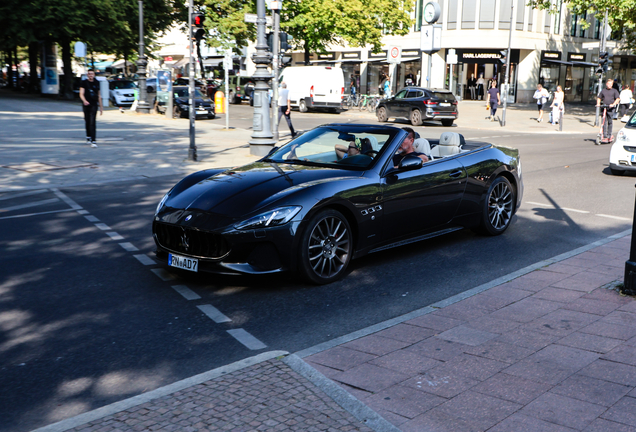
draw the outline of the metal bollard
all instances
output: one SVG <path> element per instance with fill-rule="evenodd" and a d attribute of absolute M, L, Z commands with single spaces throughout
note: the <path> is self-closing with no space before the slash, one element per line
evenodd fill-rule
<path fill-rule="evenodd" d="M 636 204 L 635 204 L 633 225 L 632 226 L 632 234 L 630 248 L 630 253 L 629 260 L 625 262 L 624 285 L 623 293 L 629 295 L 636 295 L 636 234 L 634 231 L 634 226 L 636 226 Z"/>
<path fill-rule="evenodd" d="M 560 115 L 559 116 L 559 126 L 560 126 L 559 130 L 562 131 L 563 127 L 563 110 L 559 110 Z"/>

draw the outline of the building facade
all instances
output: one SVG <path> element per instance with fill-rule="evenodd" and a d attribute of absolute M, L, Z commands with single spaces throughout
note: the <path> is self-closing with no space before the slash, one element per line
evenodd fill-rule
<path fill-rule="evenodd" d="M 561 0 L 553 0 L 558 13 L 553 14 L 526 6 L 526 0 L 438 0 L 442 12 L 437 23 L 441 25 L 441 50 L 431 55 L 432 64 L 430 86 L 436 88 L 450 88 L 461 99 L 472 99 L 472 94 L 467 84 L 471 77 L 484 79 L 484 92 L 490 79 L 496 79 L 499 85 L 505 80 L 505 66 L 502 53 L 507 50 L 512 16 L 511 58 L 509 102 L 531 102 L 537 84 L 541 83 L 552 92 L 560 84 L 566 94 L 566 100 L 572 102 L 591 102 L 597 93 L 598 79 L 596 72 L 599 48 L 584 48 L 584 44 L 600 42 L 602 22 L 592 16 L 582 17 L 573 14 Z M 389 74 L 393 94 L 409 81 L 427 86 L 428 55 L 421 52 L 421 27 L 423 23 L 422 11 L 428 0 L 417 0 L 412 16 L 415 22 L 407 36 L 386 36 L 383 40 L 384 52 L 372 53 L 370 49 L 358 49 L 333 45 L 327 53 L 313 55 L 312 64 L 341 66 L 347 83 L 352 77 L 363 94 L 378 94 L 382 74 Z M 616 49 L 609 49 L 612 69 L 606 74 L 633 88 L 636 76 L 632 75 L 632 65 L 636 74 L 636 57 Z M 388 64 L 387 49 L 393 46 L 401 47 L 402 57 L 400 64 Z M 293 66 L 304 64 L 304 53 L 292 53 Z M 450 49 L 454 49 L 458 62 L 452 65 L 447 62 Z M 591 24 L 587 29 L 581 24 L 584 19 Z"/>

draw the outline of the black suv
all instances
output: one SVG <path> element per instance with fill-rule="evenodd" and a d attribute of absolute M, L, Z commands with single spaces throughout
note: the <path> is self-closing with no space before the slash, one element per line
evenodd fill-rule
<path fill-rule="evenodd" d="M 452 126 L 454 120 L 458 118 L 458 103 L 454 96 L 450 91 L 442 89 L 429 89 L 418 87 L 407 87 L 400 90 L 395 96 L 388 99 L 381 100 L 376 109 L 376 114 L 379 122 L 386 122 L 390 118 L 406 118 L 415 126 L 420 126 L 424 120 L 440 120 L 443 126 Z"/>

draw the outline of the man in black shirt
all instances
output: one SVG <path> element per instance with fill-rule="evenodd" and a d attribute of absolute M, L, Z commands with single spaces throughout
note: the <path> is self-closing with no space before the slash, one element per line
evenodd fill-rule
<path fill-rule="evenodd" d="M 609 78 L 606 82 L 606 88 L 599 93 L 597 97 L 597 107 L 604 105 L 608 106 L 607 109 L 603 125 L 603 138 L 611 139 L 613 126 L 613 115 L 616 107 L 620 102 L 620 94 L 613 86 L 613 79 Z"/>
<path fill-rule="evenodd" d="M 91 144 L 93 148 L 97 148 L 96 139 L 96 117 L 98 107 L 101 115 L 103 115 L 102 100 L 100 92 L 100 84 L 95 78 L 95 72 L 90 68 L 87 73 L 88 79 L 81 82 L 80 89 L 80 99 L 82 100 L 86 131 L 86 139 L 87 144 Z"/>
<path fill-rule="evenodd" d="M 394 167 L 397 168 L 402 160 L 406 155 L 418 156 L 425 162 L 429 161 L 429 158 L 423 153 L 416 152 L 413 146 L 413 143 L 415 139 L 415 133 L 413 129 L 409 127 L 406 127 L 402 129 L 407 132 L 408 132 L 408 136 L 404 140 L 400 146 L 398 150 L 399 153 L 393 156 Z"/>

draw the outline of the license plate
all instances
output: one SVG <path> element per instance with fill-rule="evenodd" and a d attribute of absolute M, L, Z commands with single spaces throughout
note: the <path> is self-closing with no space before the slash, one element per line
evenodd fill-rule
<path fill-rule="evenodd" d="M 631 157 L 631 161 L 632 163 L 636 162 L 636 155 L 632 154 Z"/>
<path fill-rule="evenodd" d="M 198 272 L 198 259 L 189 258 L 177 255 L 169 254 L 168 259 L 168 266 L 174 267 L 194 272 Z"/>
<path fill-rule="evenodd" d="M 439 105 L 442 107 L 448 107 L 452 105 L 449 103 L 440 103 Z"/>

